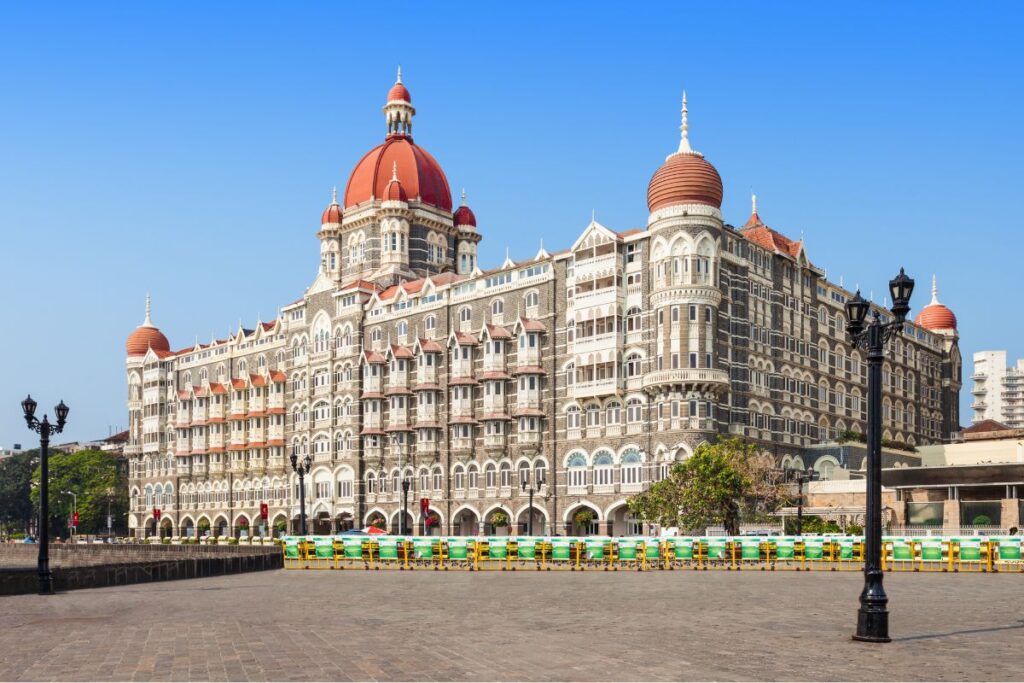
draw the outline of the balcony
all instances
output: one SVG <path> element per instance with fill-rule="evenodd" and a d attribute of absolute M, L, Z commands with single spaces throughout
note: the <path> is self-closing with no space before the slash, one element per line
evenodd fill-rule
<path fill-rule="evenodd" d="M 504 450 L 506 443 L 506 436 L 503 434 L 488 434 L 483 437 L 485 447 L 489 450 Z"/>
<path fill-rule="evenodd" d="M 432 458 L 436 456 L 438 452 L 438 445 L 436 441 L 417 441 L 415 448 L 416 455 L 420 457 L 427 457 Z"/>
<path fill-rule="evenodd" d="M 536 366 L 540 365 L 540 355 L 539 348 L 519 348 L 517 354 L 517 366 L 521 367 L 528 366 Z"/>
<path fill-rule="evenodd" d="M 485 396 L 483 402 L 483 412 L 486 414 L 503 414 L 505 410 L 505 401 L 503 395 L 494 396 L 496 395 Z"/>
<path fill-rule="evenodd" d="M 505 372 L 505 356 L 503 355 L 490 354 L 484 356 L 483 365 L 483 372 Z"/>
<path fill-rule="evenodd" d="M 359 351 L 359 345 L 343 345 L 335 348 L 335 357 L 343 358 L 358 355 Z"/>
<path fill-rule="evenodd" d="M 574 307 L 577 311 L 582 308 L 599 306 L 618 305 L 624 302 L 624 293 L 623 289 L 612 286 L 586 292 L 577 292 L 574 299 Z"/>
<path fill-rule="evenodd" d="M 271 410 L 276 409 L 284 409 L 284 392 L 277 392 L 271 394 L 268 399 L 267 407 Z"/>
<path fill-rule="evenodd" d="M 728 386 L 729 380 L 728 371 L 710 368 L 690 368 L 684 369 L 661 370 L 646 374 L 643 378 L 643 384 L 644 388 L 668 385 L 690 385 L 708 389 L 715 388 L 724 388 Z"/>
<path fill-rule="evenodd" d="M 609 277 L 621 272 L 619 256 L 615 250 L 608 253 L 588 258 L 575 260 L 573 269 L 574 277 L 579 282 Z"/>
<path fill-rule="evenodd" d="M 519 445 L 530 446 L 539 446 L 541 439 L 541 432 L 537 431 L 538 432 L 519 432 L 516 437 L 516 441 Z"/>
<path fill-rule="evenodd" d="M 457 437 L 451 439 L 450 444 L 451 451 L 471 451 L 473 446 L 473 438 Z"/>
<path fill-rule="evenodd" d="M 519 393 L 516 398 L 516 408 L 517 412 L 521 412 L 529 410 L 540 410 L 540 395 L 539 391 L 528 391 Z"/>
<path fill-rule="evenodd" d="M 612 331 L 587 337 L 578 337 L 574 340 L 572 348 L 572 353 L 579 354 L 584 354 L 616 348 L 619 338 L 620 333 Z"/>
<path fill-rule="evenodd" d="M 418 368 L 416 375 L 416 384 L 437 384 L 437 373 L 436 366 L 422 366 Z"/>
<path fill-rule="evenodd" d="M 573 396 L 579 398 L 615 394 L 618 390 L 618 379 L 614 377 L 587 381 L 580 381 L 575 383 L 570 387 L 570 391 Z"/>
<path fill-rule="evenodd" d="M 473 371 L 473 367 L 472 360 L 462 360 L 452 361 L 451 368 L 451 372 L 452 376 L 461 378 L 472 377 Z"/>
<path fill-rule="evenodd" d="M 382 382 L 380 374 L 376 375 L 369 375 L 364 377 L 363 385 L 362 389 L 364 393 L 381 393 L 382 389 Z"/>
<path fill-rule="evenodd" d="M 203 408 L 196 408 L 193 410 L 192 419 L 193 422 L 205 422 L 207 419 L 207 410 L 204 406 Z"/>

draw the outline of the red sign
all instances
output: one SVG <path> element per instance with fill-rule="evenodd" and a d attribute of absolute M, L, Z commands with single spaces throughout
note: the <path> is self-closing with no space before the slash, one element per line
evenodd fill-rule
<path fill-rule="evenodd" d="M 426 515 L 428 513 L 430 504 L 429 498 L 420 498 L 420 505 L 422 514 Z"/>
<path fill-rule="evenodd" d="M 72 526 L 77 527 L 79 524 L 79 515 L 77 512 L 73 512 L 72 517 Z"/>
<path fill-rule="evenodd" d="M 263 520 L 267 520 L 269 515 L 268 503 L 264 502 L 260 504 L 260 515 Z"/>
<path fill-rule="evenodd" d="M 158 508 L 154 508 L 153 511 L 154 519 L 158 522 L 159 522 L 161 515 L 161 510 Z"/>

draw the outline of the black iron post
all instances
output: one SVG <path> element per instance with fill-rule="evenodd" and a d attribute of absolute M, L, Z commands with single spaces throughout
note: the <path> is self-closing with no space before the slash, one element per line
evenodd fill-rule
<path fill-rule="evenodd" d="M 881 565 L 881 444 L 882 414 L 882 369 L 885 345 L 892 337 L 901 334 L 909 308 L 909 301 L 915 283 L 901 269 L 899 275 L 889 282 L 894 320 L 883 322 L 878 310 L 871 311 L 871 321 L 865 324 L 871 305 L 861 297 L 859 291 L 846 305 L 849 322 L 847 330 L 855 347 L 864 346 L 868 361 L 867 461 L 864 588 L 861 593 L 856 632 L 853 638 L 858 641 L 883 643 L 890 642 L 889 629 L 888 599 L 884 589 Z"/>
<path fill-rule="evenodd" d="M 533 481 L 530 474 L 524 473 L 521 479 L 521 489 L 529 494 L 528 514 L 528 535 L 533 537 L 534 529 L 533 525 L 534 511 L 534 506 L 533 504 L 534 494 L 539 491 L 539 487 L 544 483 L 542 479 L 538 477 Z"/>
<path fill-rule="evenodd" d="M 33 417 L 38 403 L 29 396 L 21 403 L 28 428 L 40 434 L 40 516 L 38 526 L 39 537 L 38 541 L 39 547 L 37 564 L 40 596 L 53 594 L 52 574 L 49 565 L 48 547 L 49 543 L 48 469 L 48 450 L 50 434 L 62 432 L 70 409 L 62 401 L 54 408 L 57 419 L 57 425 L 51 425 L 46 414 L 41 421 Z"/>
<path fill-rule="evenodd" d="M 816 478 L 816 473 L 812 467 L 808 467 L 806 471 L 800 470 L 789 470 L 796 472 L 796 476 L 798 485 L 798 498 L 797 521 L 797 536 L 802 536 L 802 523 L 803 515 L 804 493 L 804 481 L 810 481 Z"/>
<path fill-rule="evenodd" d="M 400 536 L 405 534 L 405 521 L 407 513 L 408 498 L 408 494 L 411 487 L 411 480 L 403 475 L 401 485 L 403 496 L 402 512 L 400 516 L 399 531 Z"/>
<path fill-rule="evenodd" d="M 309 472 L 311 468 L 311 459 L 309 455 L 306 455 L 301 464 L 299 464 L 297 454 L 293 448 L 290 459 L 293 470 L 299 476 L 300 492 L 300 529 L 303 536 L 307 535 L 307 525 L 305 501 L 305 495 L 304 478 Z"/>

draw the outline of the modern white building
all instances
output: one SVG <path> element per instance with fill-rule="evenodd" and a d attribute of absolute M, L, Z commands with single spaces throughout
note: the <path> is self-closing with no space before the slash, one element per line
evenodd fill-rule
<path fill-rule="evenodd" d="M 1024 428 L 1024 359 L 1018 359 L 1013 367 L 1007 366 L 1007 352 L 1003 350 L 979 351 L 974 354 L 974 370 L 972 376 L 974 386 L 971 392 L 974 398 L 972 405 L 973 415 L 972 422 L 976 424 L 984 420 L 994 420 L 1013 428 Z"/>

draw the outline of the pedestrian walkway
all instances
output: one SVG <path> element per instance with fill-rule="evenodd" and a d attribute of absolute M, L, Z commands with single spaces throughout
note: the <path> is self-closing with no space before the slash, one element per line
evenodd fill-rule
<path fill-rule="evenodd" d="M 885 577 L 890 597 L 892 644 L 870 645 L 851 641 L 862 578 L 858 573 L 678 572 L 577 573 L 301 572 L 271 572 L 72 592 L 50 597 L 30 595 L 0 598 L 5 628 L 0 631 L 0 680 L 699 680 L 771 679 L 820 680 L 1019 680 L 1019 646 L 1024 636 L 1024 593 L 998 575 L 895 574 Z"/>

